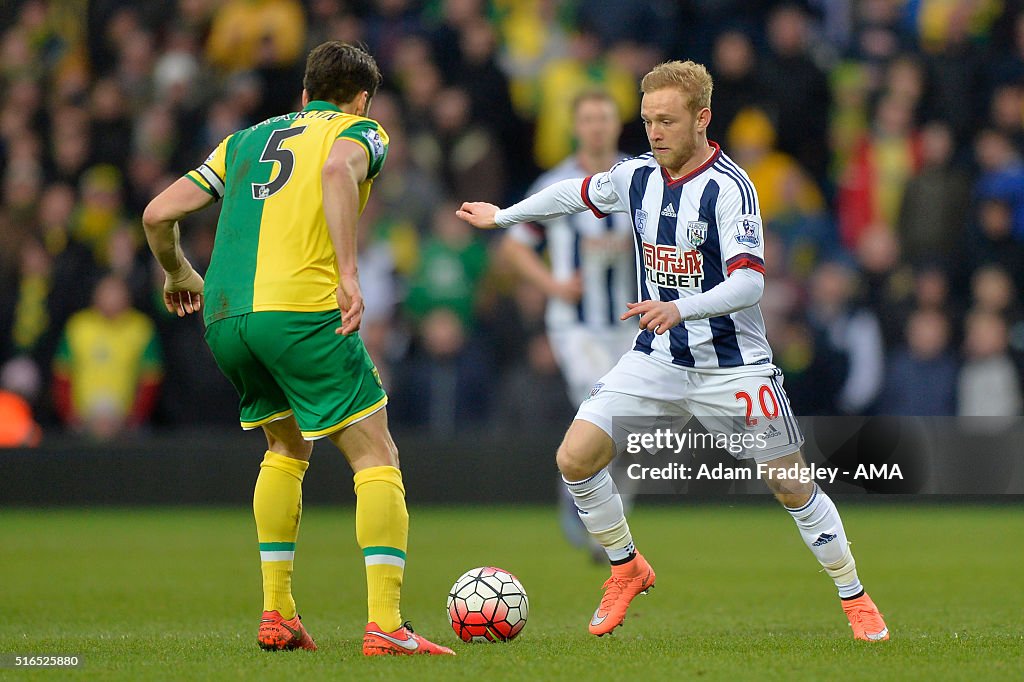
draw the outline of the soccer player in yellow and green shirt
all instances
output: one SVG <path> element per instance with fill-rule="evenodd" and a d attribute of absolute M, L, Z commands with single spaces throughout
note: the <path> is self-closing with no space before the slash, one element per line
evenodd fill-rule
<path fill-rule="evenodd" d="M 313 49 L 307 59 L 301 111 L 278 116 L 228 136 L 199 167 L 174 183 L 151 202 L 142 217 L 150 247 L 165 272 L 164 300 L 168 310 L 182 316 L 204 310 L 207 341 L 220 367 L 240 394 L 240 422 L 244 429 L 262 428 L 268 441 L 253 500 L 263 575 L 264 608 L 257 641 L 265 649 L 317 648 L 299 619 L 291 592 L 292 567 L 301 513 L 301 485 L 315 439 L 328 438 L 343 452 L 353 470 L 356 496 L 356 537 L 365 557 L 369 615 L 363 641 L 363 654 L 453 654 L 450 649 L 428 642 L 401 619 L 399 604 L 407 548 L 408 520 L 397 450 L 387 427 L 386 396 L 358 333 L 364 305 L 357 274 L 356 223 L 389 150 L 387 133 L 366 114 L 382 77 L 372 56 L 358 48 L 332 40 Z M 182 254 L 176 221 L 219 200 L 223 201 L 212 258 L 205 283 Z"/>

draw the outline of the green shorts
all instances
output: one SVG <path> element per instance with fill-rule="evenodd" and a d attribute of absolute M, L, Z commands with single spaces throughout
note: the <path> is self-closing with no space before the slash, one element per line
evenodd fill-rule
<path fill-rule="evenodd" d="M 305 439 L 312 440 L 331 434 L 382 409 L 388 401 L 377 372 L 358 334 L 339 335 L 334 332 L 340 324 L 340 314 L 337 310 L 320 312 L 255 312 L 216 320 L 207 327 L 205 338 L 219 366 L 240 395 L 240 422 L 244 429 L 252 429 L 293 414 Z"/>

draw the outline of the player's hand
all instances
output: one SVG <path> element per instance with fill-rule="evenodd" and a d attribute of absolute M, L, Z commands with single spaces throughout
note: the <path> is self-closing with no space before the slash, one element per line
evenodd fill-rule
<path fill-rule="evenodd" d="M 362 315 L 365 308 L 357 274 L 342 274 L 339 279 L 339 285 L 337 291 L 337 298 L 342 317 L 342 325 L 335 330 L 336 334 L 348 335 L 356 332 L 360 329 Z"/>
<path fill-rule="evenodd" d="M 572 304 L 579 302 L 583 294 L 582 279 L 577 272 L 571 279 L 562 281 L 554 281 L 549 292 L 550 296 L 555 297 L 567 303 Z"/>
<path fill-rule="evenodd" d="M 671 302 L 665 302 L 649 300 L 636 303 L 626 303 L 629 310 L 620 317 L 622 321 L 634 316 L 639 316 L 639 329 L 651 331 L 659 335 L 663 334 L 681 322 L 681 316 L 677 307 Z"/>
<path fill-rule="evenodd" d="M 496 212 L 500 209 L 495 205 L 482 202 L 464 202 L 460 209 L 456 211 L 456 216 L 474 226 L 481 229 L 492 229 L 497 227 L 495 223 L 495 218 Z"/>
<path fill-rule="evenodd" d="M 202 304 L 204 285 L 203 279 L 186 260 L 184 265 L 173 273 L 166 273 L 163 296 L 166 309 L 180 317 L 200 311 Z"/>

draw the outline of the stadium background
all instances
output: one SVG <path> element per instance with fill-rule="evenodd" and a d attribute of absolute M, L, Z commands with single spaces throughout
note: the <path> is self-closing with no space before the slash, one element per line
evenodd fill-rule
<path fill-rule="evenodd" d="M 305 52 L 329 37 L 365 43 L 384 69 L 385 83 L 372 108 L 393 139 L 390 159 L 363 218 L 360 268 L 369 310 L 362 334 L 392 395 L 390 415 L 398 430 L 450 437 L 461 429 L 562 429 L 573 414 L 542 328 L 542 294 L 512 277 L 493 255 L 497 235 L 473 233 L 451 215 L 455 201 L 515 202 L 537 174 L 572 151 L 568 105 L 577 89 L 596 84 L 613 92 L 624 113 L 623 151 L 640 154 L 646 145 L 638 115 L 637 79 L 660 59 L 686 57 L 707 63 L 716 79 L 711 134 L 749 172 L 761 195 L 769 270 L 763 308 L 776 358 L 798 414 L 1018 415 L 1022 408 L 1020 373 L 1024 328 L 1019 296 L 1024 275 L 1024 21 L 1018 3 L 989 1 L 741 2 L 482 1 L 196 0 L 165 2 L 49 2 L 29 0 L 0 7 L 0 179 L 0 347 L 6 424 L 18 423 L 19 395 L 27 401 L 47 437 L 67 432 L 93 442 L 200 428 L 232 428 L 236 399 L 202 342 L 200 320 L 172 320 L 157 303 L 156 266 L 146 250 L 138 217 L 149 198 L 204 158 L 226 133 L 296 107 Z M 111 359 L 71 358 L 76 344 L 61 344 L 69 318 L 91 305 L 96 284 L 113 273 L 102 297 L 112 316 L 128 304 L 152 321 L 127 330 L 93 315 L 89 333 L 117 336 L 147 350 Z M 182 225 L 186 252 L 202 272 L 208 260 L 218 211 L 212 208 Z M 120 377 L 102 389 L 67 373 L 70 362 Z"/>
<path fill-rule="evenodd" d="M 251 642 L 259 581 L 249 500 L 264 442 L 237 429 L 236 398 L 203 343 L 201 321 L 171 319 L 158 304 L 159 274 L 144 245 L 139 216 L 148 199 L 203 159 L 228 132 L 296 107 L 306 48 L 330 38 L 364 42 L 383 67 L 386 81 L 371 110 L 392 136 L 391 154 L 363 217 L 360 268 L 368 308 L 362 333 L 393 397 L 389 410 L 407 477 L 412 523 L 404 611 L 428 635 L 452 644 L 440 606 L 452 580 L 470 566 L 495 563 L 517 572 L 531 594 L 531 623 L 515 647 L 460 647 L 457 661 L 420 661 L 413 679 L 598 678 L 613 669 L 647 679 L 1018 679 L 1021 666 L 1020 497 L 842 496 L 841 506 L 866 581 L 894 630 L 893 641 L 867 655 L 850 637 L 830 587 L 770 499 L 708 491 L 712 505 L 688 496 L 646 496 L 629 519 L 660 575 L 656 596 L 637 605 L 621 638 L 594 640 L 582 625 L 607 571 L 559 540 L 553 450 L 573 413 L 543 330 L 543 295 L 512 277 L 494 256 L 498 234 L 471 232 L 451 215 L 462 199 L 515 202 L 538 173 L 572 151 L 567 111 L 575 89 L 598 84 L 613 92 L 624 113 L 623 151 L 644 151 L 636 80 L 662 58 L 691 58 L 708 64 L 716 80 L 711 134 L 755 180 L 765 216 L 768 271 L 764 310 L 775 355 L 798 415 L 1020 415 L 1024 348 L 1024 3 L 1010 0 L 813 0 L 803 3 L 727 0 L 308 0 L 6 0 L 0 6 L 0 438 L 11 449 L 0 452 L 0 578 L 6 615 L 0 628 L 0 667 L 8 654 L 83 654 L 82 679 L 252 679 L 254 673 L 336 680 L 340 663 L 359 678 L 392 679 L 402 662 L 361 662 L 357 638 L 365 610 L 361 565 L 352 534 L 351 482 L 342 458 L 321 445 L 307 477 L 296 596 L 323 651 L 316 657 L 262 657 Z M 967 446 L 948 477 L 1021 486 L 1019 419 L 998 468 Z M 183 224 L 184 249 L 201 271 L 207 264 L 217 217 L 213 207 Z M 77 359 L 63 339 L 71 316 L 93 307 L 76 331 L 137 352 Z M 66 371 L 73 359 L 92 371 L 79 383 Z"/>
<path fill-rule="evenodd" d="M 568 106 L 577 90 L 598 85 L 614 93 L 624 114 L 623 150 L 639 154 L 646 146 L 638 116 L 637 79 L 661 59 L 686 56 L 709 64 L 716 80 L 711 134 L 750 174 L 760 191 L 770 265 L 763 309 L 791 399 L 800 415 L 1020 415 L 1024 315 L 1018 298 L 1024 271 L 1024 17 L 1017 2 L 982 2 L 552 2 L 271 0 L 150 2 L 47 2 L 29 0 L 0 7 L 0 166 L 3 202 L 0 206 L 0 419 L 3 443 L 40 445 L 4 456 L 7 502 L 243 502 L 261 437 L 234 429 L 236 398 L 203 344 L 201 321 L 173 319 L 158 305 L 159 274 L 142 238 L 139 216 L 148 199 L 196 163 L 228 132 L 296 107 L 304 53 L 330 37 L 365 43 L 382 64 L 386 80 L 372 111 L 393 137 L 391 156 L 362 221 L 361 274 L 369 305 L 363 335 L 393 396 L 390 411 L 411 475 L 413 500 L 550 500 L 551 453 L 572 412 L 543 330 L 541 292 L 516 280 L 493 255 L 497 234 L 473 232 L 451 215 L 461 199 L 515 202 L 536 175 L 572 151 Z M 208 261 L 217 214 L 213 208 L 183 224 L 186 251 L 201 270 Z M 90 333 L 135 352 L 109 357 L 71 357 L 84 310 Z M 346 500 L 343 462 L 329 454 L 316 484 L 326 499 Z M 478 485 L 450 487 L 444 473 L 457 468 Z M 216 457 L 218 478 L 203 472 Z"/>

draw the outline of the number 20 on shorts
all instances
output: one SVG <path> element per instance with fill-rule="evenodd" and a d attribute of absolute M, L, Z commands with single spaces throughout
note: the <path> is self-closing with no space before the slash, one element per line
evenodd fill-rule
<path fill-rule="evenodd" d="M 770 387 L 766 384 L 762 384 L 758 390 L 758 402 L 761 409 L 761 413 L 770 421 L 776 419 L 779 415 L 779 405 L 777 400 Z M 753 400 L 750 394 L 745 391 L 738 391 L 735 395 L 736 400 L 744 402 L 746 414 L 745 419 L 747 427 L 752 427 L 758 425 L 758 418 L 753 416 Z"/>

